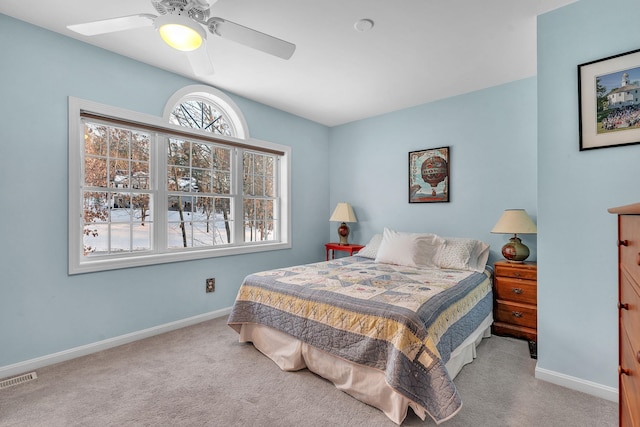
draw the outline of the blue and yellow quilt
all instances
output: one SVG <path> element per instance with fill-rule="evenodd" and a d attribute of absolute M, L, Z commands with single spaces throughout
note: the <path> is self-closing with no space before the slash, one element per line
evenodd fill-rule
<path fill-rule="evenodd" d="M 447 419 L 461 407 L 461 400 L 445 367 L 452 351 L 491 313 L 492 303 L 490 271 L 481 272 L 418 268 L 379 263 L 367 258 L 353 256 L 330 261 L 261 272 L 247 276 L 239 291 L 227 324 L 238 330 L 242 323 L 257 323 L 276 329 L 338 357 L 385 372 L 386 382 L 397 391 L 424 407 L 436 421 Z"/>

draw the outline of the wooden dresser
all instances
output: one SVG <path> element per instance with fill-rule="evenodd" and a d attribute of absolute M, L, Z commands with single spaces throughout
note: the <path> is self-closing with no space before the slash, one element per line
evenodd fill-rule
<path fill-rule="evenodd" d="M 609 213 L 618 214 L 618 252 L 619 266 L 618 270 L 619 346 L 619 426 L 624 427 L 640 427 L 640 203 L 609 209 Z"/>
<path fill-rule="evenodd" d="M 508 335 L 529 340 L 531 357 L 537 358 L 537 264 L 532 262 L 514 263 L 503 261 L 497 261 L 494 265 L 494 314 L 493 333 L 497 335 Z"/>

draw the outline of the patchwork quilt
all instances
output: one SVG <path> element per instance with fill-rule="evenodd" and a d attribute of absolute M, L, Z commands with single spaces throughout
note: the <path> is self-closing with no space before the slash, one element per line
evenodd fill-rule
<path fill-rule="evenodd" d="M 352 362 L 384 371 L 388 384 L 403 395 L 424 407 L 436 422 L 447 419 L 459 410 L 461 401 L 454 384 L 445 367 L 451 353 L 492 311 L 491 272 L 480 273 L 469 271 L 418 268 L 379 263 L 367 258 L 353 256 L 330 261 L 260 272 L 247 277 L 240 288 L 227 324 L 239 331 L 242 323 L 262 324 L 283 332 L 324 351 Z"/>

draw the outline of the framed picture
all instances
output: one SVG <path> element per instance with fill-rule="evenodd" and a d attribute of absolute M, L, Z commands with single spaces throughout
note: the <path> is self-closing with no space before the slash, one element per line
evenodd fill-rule
<path fill-rule="evenodd" d="M 578 65 L 579 122 L 580 140 L 580 150 L 586 150 L 640 143 L 640 49 Z"/>
<path fill-rule="evenodd" d="M 422 203 L 449 202 L 450 195 L 449 191 L 450 177 L 450 153 L 449 147 L 443 147 L 431 149 L 409 152 L 409 203 Z"/>

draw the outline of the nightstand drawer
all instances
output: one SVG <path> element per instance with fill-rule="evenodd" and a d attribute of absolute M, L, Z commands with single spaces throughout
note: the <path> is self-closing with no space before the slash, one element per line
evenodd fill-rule
<path fill-rule="evenodd" d="M 495 276 L 508 277 L 531 280 L 537 280 L 537 268 L 527 268 L 527 265 L 523 264 L 517 264 L 513 266 L 505 265 L 500 265 L 496 264 L 495 269 Z"/>
<path fill-rule="evenodd" d="M 537 312 L 536 307 L 526 304 L 514 303 L 497 300 L 496 303 L 496 311 L 494 314 L 496 322 L 503 322 L 535 329 L 537 328 Z"/>
<path fill-rule="evenodd" d="M 505 300 L 529 304 L 536 305 L 537 303 L 537 287 L 535 282 L 507 277 L 495 277 L 495 287 L 496 299 Z"/>

